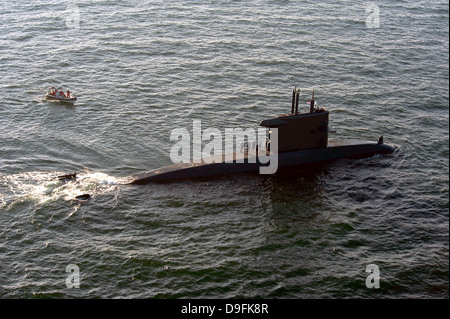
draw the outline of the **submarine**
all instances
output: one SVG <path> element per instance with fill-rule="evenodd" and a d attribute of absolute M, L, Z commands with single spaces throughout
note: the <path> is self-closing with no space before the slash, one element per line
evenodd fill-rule
<path fill-rule="evenodd" d="M 299 104 L 300 88 L 294 87 L 292 94 L 292 102 L 290 112 L 273 118 L 262 120 L 259 125 L 269 131 L 265 143 L 265 147 L 260 149 L 258 146 L 250 151 L 246 144 L 243 151 L 219 155 L 195 161 L 177 163 L 144 173 L 132 176 L 130 184 L 141 184 L 167 182 L 183 179 L 192 179 L 237 173 L 258 172 L 265 174 L 262 170 L 268 168 L 272 162 L 276 161 L 277 166 L 275 170 L 295 166 L 315 164 L 343 159 L 356 159 L 372 157 L 377 154 L 389 154 L 395 152 L 396 146 L 385 144 L 382 135 L 377 141 L 343 140 L 329 140 L 329 134 L 336 132 L 329 127 L 329 111 L 322 107 L 316 106 L 313 90 L 309 110 L 303 113 L 299 111 Z"/>

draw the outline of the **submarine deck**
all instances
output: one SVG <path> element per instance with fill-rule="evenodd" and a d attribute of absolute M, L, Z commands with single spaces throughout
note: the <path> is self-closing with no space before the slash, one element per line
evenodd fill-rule
<path fill-rule="evenodd" d="M 177 179 L 198 178 L 202 177 L 235 173 L 257 171 L 259 167 L 269 165 L 260 163 L 259 158 L 264 155 L 262 151 L 257 157 L 255 152 L 248 153 L 243 153 L 223 154 L 198 160 L 198 164 L 194 161 L 169 165 L 146 173 L 135 175 L 130 184 L 144 184 L 154 182 L 163 182 Z M 396 148 L 388 144 L 379 144 L 375 142 L 352 140 L 329 140 L 327 147 L 323 148 L 309 149 L 279 153 L 277 159 L 278 161 L 277 166 L 282 167 L 311 164 L 347 158 L 359 158 L 370 157 L 376 154 L 388 154 L 393 152 Z"/>

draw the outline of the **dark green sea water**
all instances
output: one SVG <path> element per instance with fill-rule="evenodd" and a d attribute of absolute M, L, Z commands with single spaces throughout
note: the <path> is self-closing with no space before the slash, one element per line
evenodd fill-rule
<path fill-rule="evenodd" d="M 373 1 L 379 10 L 379 27 L 372 28 L 367 2 L 289 1 L 280 0 L 222 1 L 26 1 L 0 1 L 0 298 L 444 298 L 449 296 L 449 1 Z M 359 160 L 347 160 L 266 176 L 235 175 L 215 179 L 140 186 L 121 185 L 127 177 L 171 164 L 169 155 L 173 142 L 169 139 L 172 128 L 192 128 L 192 120 L 201 120 L 204 128 L 257 127 L 261 120 L 289 111 L 293 85 L 315 90 L 316 100 L 330 111 L 330 124 L 338 133 L 331 138 L 375 140 L 382 134 L 386 142 L 400 147 L 394 154 Z M 54 85 L 66 85 L 79 99 L 74 106 L 45 101 L 46 89 Z M 366 288 L 368 264 L 380 267 L 380 288 Z M 67 265 L 79 266 L 80 288 L 66 288 Z M 78 170 L 79 181 L 65 184 L 53 179 L 56 175 Z M 80 193 L 90 193 L 92 198 L 84 203 L 72 199 Z"/>

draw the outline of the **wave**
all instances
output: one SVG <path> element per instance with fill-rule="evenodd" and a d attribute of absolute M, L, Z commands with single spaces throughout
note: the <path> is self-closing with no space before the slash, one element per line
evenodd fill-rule
<path fill-rule="evenodd" d="M 77 201 L 77 196 L 88 194 L 93 198 L 118 189 L 118 185 L 127 183 L 125 179 L 113 177 L 104 173 L 87 171 L 78 172 L 75 179 L 60 180 L 58 176 L 68 174 L 63 172 L 44 172 L 40 171 L 19 173 L 10 175 L 4 174 L 0 174 L 0 208 L 4 209 L 7 211 L 11 210 L 15 205 L 26 202 L 38 206 L 54 202 L 63 201 Z"/>

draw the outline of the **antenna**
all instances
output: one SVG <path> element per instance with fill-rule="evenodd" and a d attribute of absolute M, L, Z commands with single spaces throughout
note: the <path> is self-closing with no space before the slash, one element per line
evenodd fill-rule
<path fill-rule="evenodd" d="M 293 90 L 292 99 L 291 115 L 292 114 L 294 114 L 295 99 L 296 97 L 296 85 Z"/>
<path fill-rule="evenodd" d="M 299 114 L 298 113 L 298 107 L 299 101 L 300 89 L 297 89 L 296 96 L 296 102 L 295 111 L 295 115 Z"/>
<path fill-rule="evenodd" d="M 310 113 L 313 113 L 314 111 L 314 106 L 315 102 L 314 97 L 314 89 L 312 92 L 312 97 L 310 105 Z"/>

